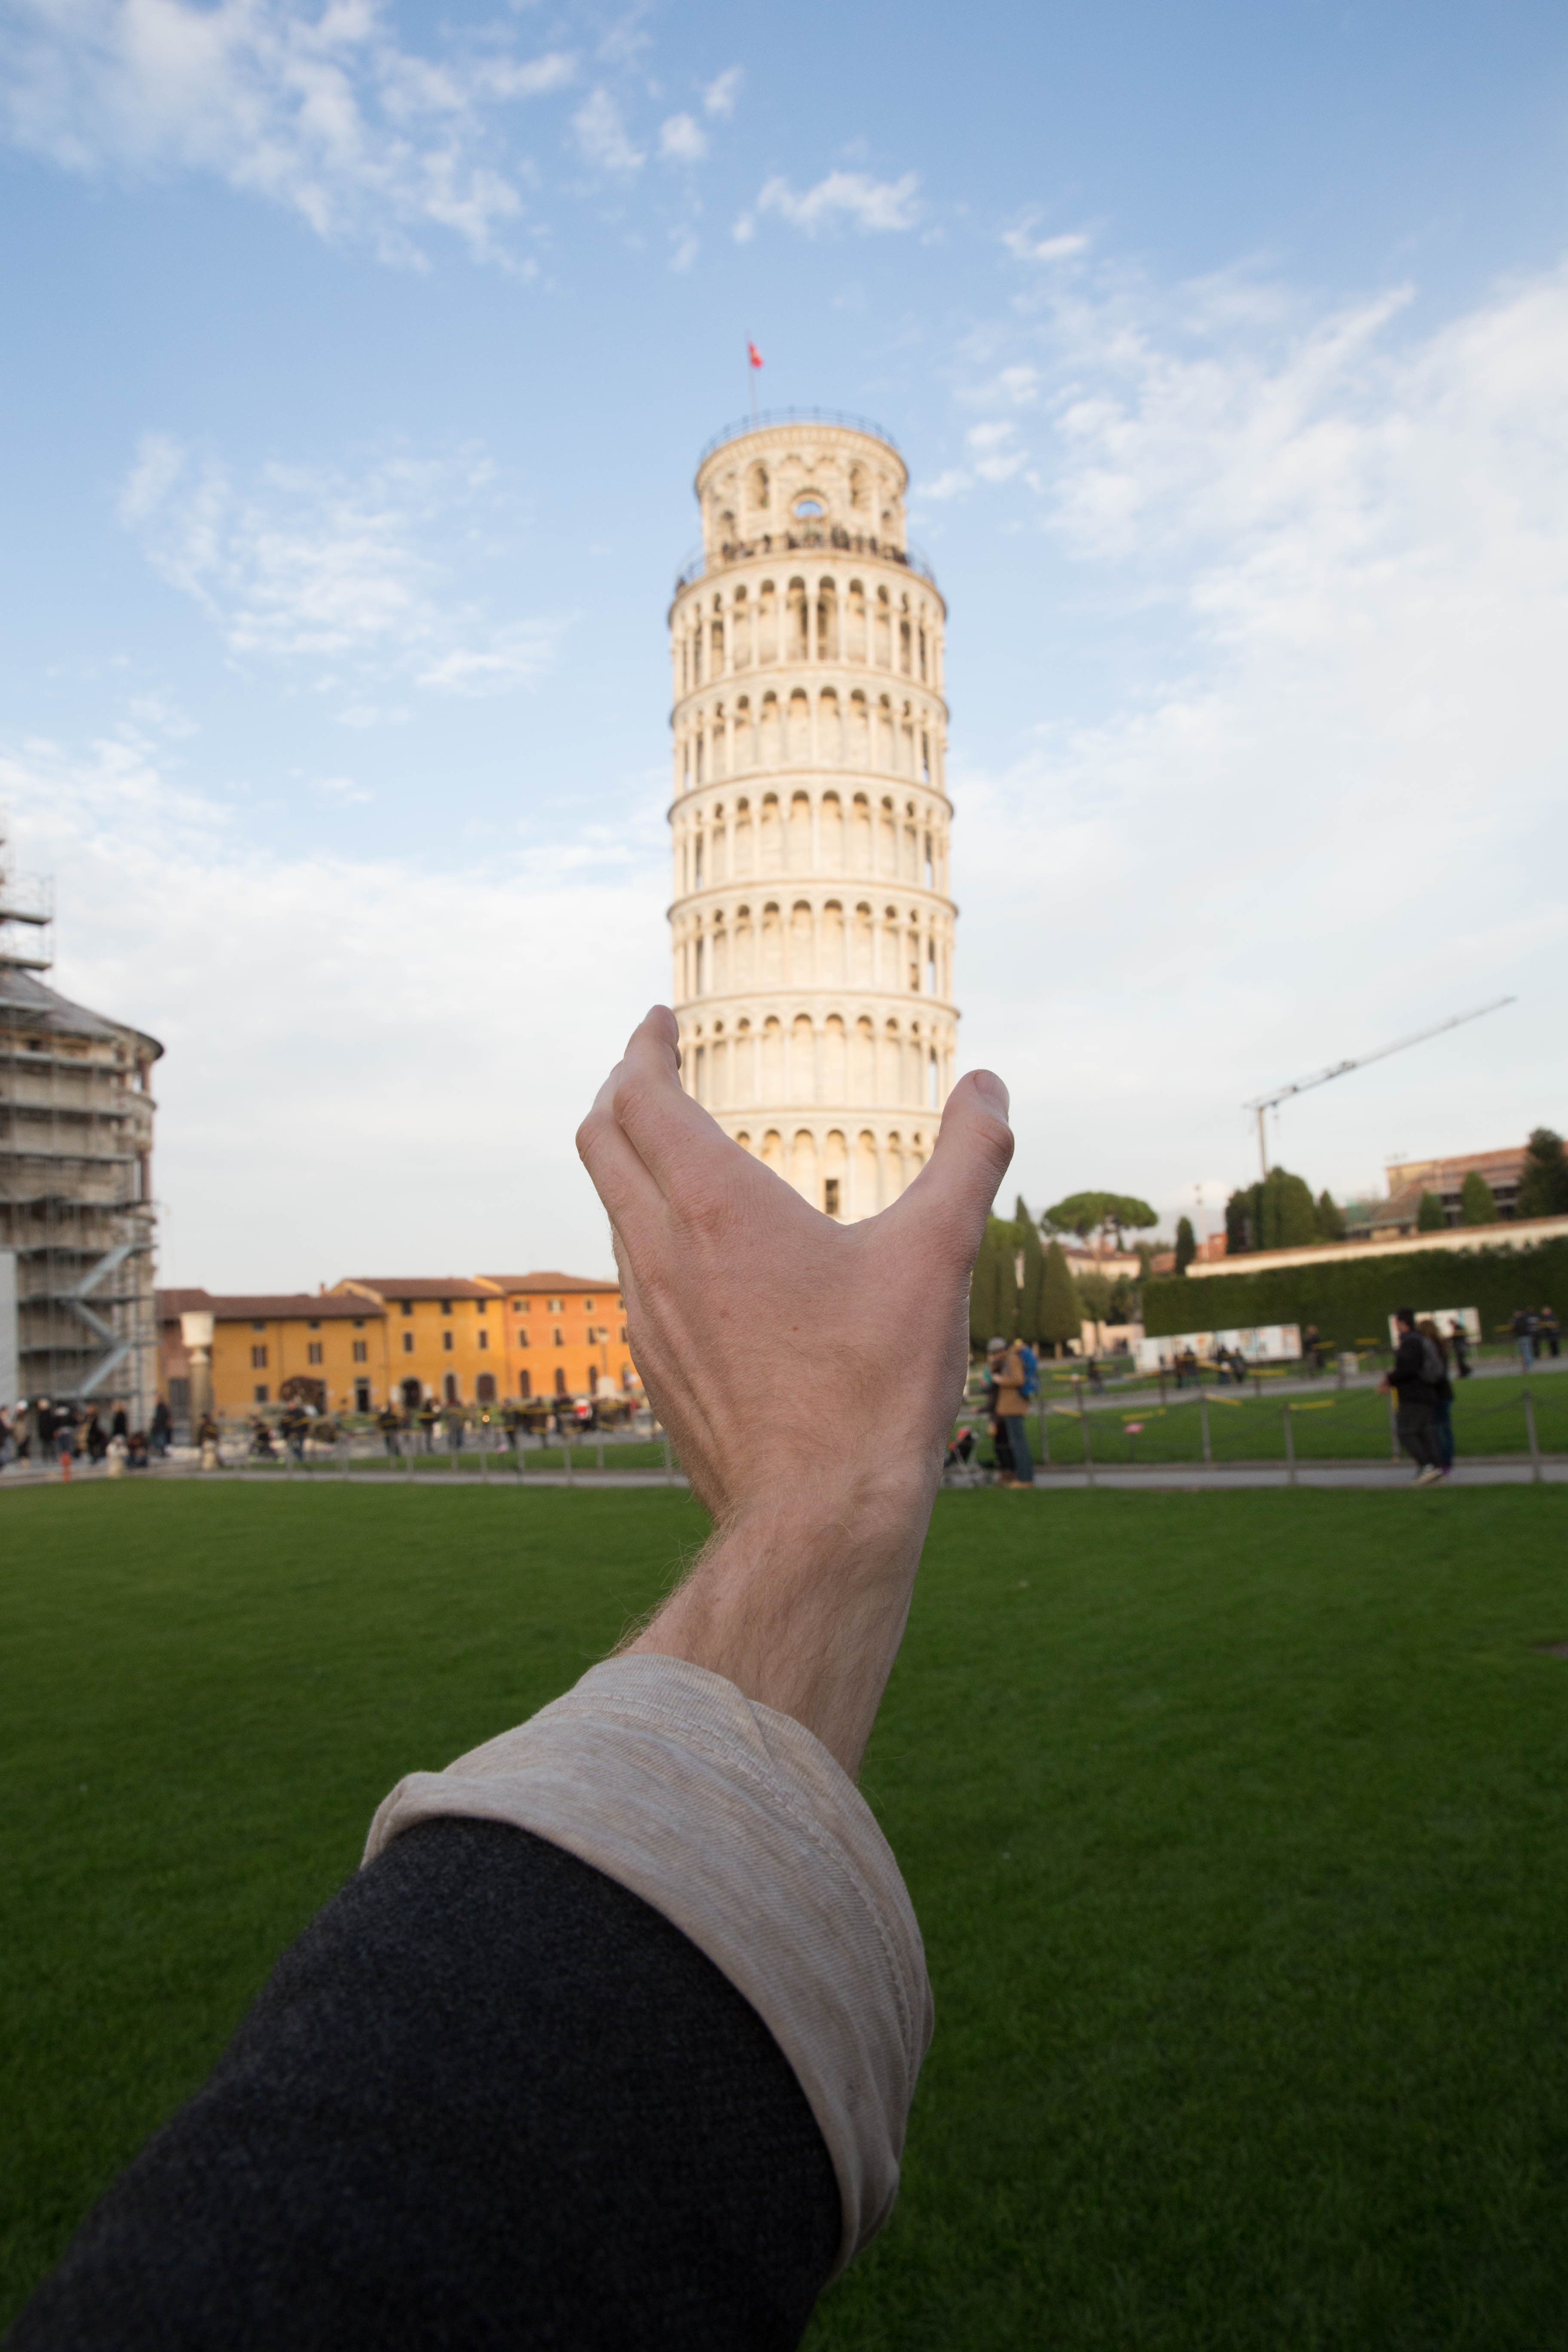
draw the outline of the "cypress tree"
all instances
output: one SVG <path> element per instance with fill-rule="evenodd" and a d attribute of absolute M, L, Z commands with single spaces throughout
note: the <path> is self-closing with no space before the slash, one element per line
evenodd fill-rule
<path fill-rule="evenodd" d="M 1175 1243 L 1174 1272 L 1183 1276 L 1197 1254 L 1194 1232 L 1190 1219 L 1184 1214 L 1177 1222 Z"/>
<path fill-rule="evenodd" d="M 1315 1213 L 1318 1236 L 1324 1241 L 1343 1241 L 1347 1235 L 1343 1213 L 1326 1188 L 1319 1196 Z"/>
<path fill-rule="evenodd" d="M 1059 1242 L 1053 1240 L 1044 1254 L 1041 1282 L 1038 1337 L 1042 1345 L 1049 1345 L 1054 1351 L 1066 1343 L 1079 1341 L 1084 1315 L 1074 1280 Z"/>
<path fill-rule="evenodd" d="M 1497 1221 L 1497 1205 L 1493 1190 L 1478 1171 L 1471 1170 L 1465 1177 L 1461 1190 L 1459 1223 L 1463 1226 L 1474 1226 L 1492 1223 Z"/>
<path fill-rule="evenodd" d="M 1017 1332 L 1018 1296 L 1015 1267 L 1016 1244 L 1012 1222 L 989 1216 L 977 1256 L 970 1292 L 970 1329 L 972 1348 L 983 1354 L 990 1339 L 998 1335 L 1010 1340 Z"/>
<path fill-rule="evenodd" d="M 1270 1249 L 1303 1246 L 1318 1238 L 1316 1208 L 1305 1181 L 1279 1167 L 1271 1171 L 1260 1189 L 1260 1246 Z"/>
<path fill-rule="evenodd" d="M 1562 1138 L 1549 1128 L 1537 1128 L 1529 1138 L 1525 1165 L 1520 1181 L 1516 1203 L 1516 1215 L 1521 1218 L 1568 1213 L 1568 1160 Z"/>
<path fill-rule="evenodd" d="M 1041 1299 L 1045 1258 L 1039 1231 L 1021 1195 L 1016 1202 L 1015 1227 L 1016 1247 L 1023 1259 L 1023 1279 L 1019 1290 L 1017 1315 L 1017 1333 L 1032 1344 L 1038 1345 L 1042 1340 Z"/>
<path fill-rule="evenodd" d="M 1419 1203 L 1415 1229 L 1420 1232 L 1431 1232 L 1444 1229 L 1446 1222 L 1442 1202 L 1438 1195 L 1429 1191 L 1423 1191 Z"/>

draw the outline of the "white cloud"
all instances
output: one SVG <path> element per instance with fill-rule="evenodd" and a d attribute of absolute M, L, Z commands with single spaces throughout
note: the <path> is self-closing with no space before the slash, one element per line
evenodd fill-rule
<path fill-rule="evenodd" d="M 659 152 L 664 160 L 689 163 L 700 161 L 708 152 L 708 136 L 689 113 L 679 113 L 667 120 L 660 128 Z"/>
<path fill-rule="evenodd" d="M 738 65 L 723 70 L 704 89 L 703 100 L 705 110 L 715 117 L 727 118 L 732 114 L 744 79 L 743 68 Z"/>
<path fill-rule="evenodd" d="M 142 1026 L 161 1040 L 154 1188 L 161 1205 L 160 1280 L 226 1289 L 308 1287 L 379 1265 L 429 1272 L 561 1265 L 609 1273 L 608 1229 L 574 1153 L 573 1133 L 638 1009 L 668 986 L 664 843 L 583 842 L 508 856 L 492 844 L 470 867 L 443 872 L 426 860 L 267 854 L 242 841 L 222 810 L 179 787 L 150 744 L 111 740 L 81 750 L 40 742 L 0 751 L 0 789 L 15 811 L 15 841 L 26 867 L 60 876 L 55 984 L 68 996 Z M 536 1017 L 562 973 L 571 974 L 571 1018 Z M 514 1068 L 525 1036 L 526 1085 L 498 1083 L 496 1073 Z"/>
<path fill-rule="evenodd" d="M 1016 445 L 1017 429 L 1011 420 L 996 420 L 975 425 L 967 434 L 966 440 L 973 473 L 984 481 L 999 482 L 1008 479 L 1025 465 L 1026 453 Z"/>
<path fill-rule="evenodd" d="M 1029 222 L 1003 233 L 1001 242 L 1018 260 L 1048 263 L 1076 258 L 1088 251 L 1091 241 L 1086 233 L 1073 232 L 1038 238 L 1033 234 L 1033 223 Z"/>
<path fill-rule="evenodd" d="M 911 172 L 893 182 L 879 182 L 864 172 L 835 170 L 811 188 L 798 194 L 782 176 L 767 181 L 755 202 L 758 213 L 773 213 L 811 236 L 846 220 L 863 232 L 903 231 L 914 227 L 919 216 L 918 175 Z"/>
<path fill-rule="evenodd" d="M 973 487 L 973 477 L 962 468 L 946 468 L 928 482 L 918 483 L 912 495 L 921 499 L 942 501 L 955 497 Z"/>
<path fill-rule="evenodd" d="M 584 159 L 597 168 L 619 173 L 630 173 L 639 169 L 646 158 L 635 146 L 626 132 L 619 105 L 603 88 L 595 89 L 572 121 Z"/>
<path fill-rule="evenodd" d="M 1568 1099 L 1558 974 L 1568 940 L 1568 781 L 1562 745 L 1560 671 L 1568 629 L 1568 270 L 1510 289 L 1438 331 L 1418 337 L 1402 324 L 1403 291 L 1320 316 L 1283 289 L 1215 283 L 1160 294 L 1114 282 L 986 331 L 990 360 L 1012 335 L 1038 375 L 1036 516 L 1053 543 L 1039 609 L 1042 671 L 1081 657 L 1127 665 L 1126 700 L 1074 727 L 1049 725 L 1005 772 L 957 772 L 959 895 L 988 910 L 962 948 L 968 1042 L 1015 1081 L 1022 1181 L 1046 1192 L 1103 1178 L 1179 1205 L 1198 1168 L 1251 1175 L 1247 1096 L 1507 991 L 1518 1008 L 1291 1107 L 1273 1147 L 1288 1164 L 1342 1191 L 1376 1182 L 1384 1148 L 1470 1150 L 1516 1138 Z M 1019 942 L 1050 939 L 1049 1021 L 1016 976 Z M 1015 418 L 985 425 L 982 466 L 1011 462 L 1021 445 Z"/>
<path fill-rule="evenodd" d="M 182 171 L 205 173 L 297 213 L 322 237 L 368 240 L 387 260 L 421 261 L 420 232 L 449 231 L 479 257 L 504 258 L 504 233 L 521 213 L 521 199 L 496 124 L 500 109 L 562 88 L 573 76 L 573 59 L 559 50 L 531 58 L 469 53 L 455 42 L 438 58 L 405 49 L 378 0 L 16 0 L 0 32 L 0 136 L 74 173 L 139 178 Z"/>
<path fill-rule="evenodd" d="M 371 790 L 350 778 L 338 776 L 318 779 L 315 789 L 329 799 L 346 803 L 369 803 L 374 797 Z"/>
<path fill-rule="evenodd" d="M 553 661 L 561 624 L 551 618 L 497 623 L 469 600 L 446 593 L 447 569 L 437 550 L 456 519 L 494 495 L 493 469 L 477 455 L 451 460 L 385 459 L 353 476 L 329 469 L 270 465 L 242 485 L 214 459 L 196 460 L 169 436 L 148 435 L 121 493 L 120 514 L 161 576 L 202 604 L 237 659 L 302 660 L 328 666 L 328 688 L 378 677 L 432 690 L 474 696 L 529 684 Z M 341 714 L 351 724 L 374 723 L 389 714 L 360 693 Z"/>
<path fill-rule="evenodd" d="M 684 273 L 693 266 L 700 250 L 700 240 L 695 233 L 688 229 L 672 232 L 672 250 L 669 267 L 673 273 Z"/>

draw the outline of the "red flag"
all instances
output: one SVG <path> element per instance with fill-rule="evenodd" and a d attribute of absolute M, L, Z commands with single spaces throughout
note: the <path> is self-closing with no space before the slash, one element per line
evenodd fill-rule
<path fill-rule="evenodd" d="M 749 363 L 752 369 L 761 369 L 764 363 L 753 342 L 748 341 L 747 346 Z"/>

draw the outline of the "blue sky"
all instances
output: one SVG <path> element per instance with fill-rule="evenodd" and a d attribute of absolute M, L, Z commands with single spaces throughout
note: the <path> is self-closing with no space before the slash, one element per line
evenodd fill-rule
<path fill-rule="evenodd" d="M 1560 671 L 1568 596 L 1568 287 L 1563 213 L 1568 18 L 1546 6 L 1110 5 L 680 11 L 11 0 L 0 7 L 0 170 L 5 210 L 0 780 L 22 863 L 58 877 L 58 984 L 163 1037 L 159 1176 L 168 1280 L 295 1286 L 353 1271 L 605 1264 L 605 1226 L 570 1148 L 574 1122 L 635 1013 L 666 988 L 667 598 L 697 528 L 689 479 L 698 448 L 746 405 L 745 338 L 764 352 L 763 400 L 839 406 L 882 419 L 911 463 L 913 529 L 948 594 L 963 1046 L 1011 1080 L 1028 1198 L 1103 1182 L 1208 1218 L 1253 1168 L 1246 1096 L 1507 992 L 1519 1005 L 1292 1108 L 1274 1149 L 1316 1185 L 1369 1187 L 1389 1152 L 1479 1149 L 1568 1118 L 1561 1020 L 1564 846 Z"/>

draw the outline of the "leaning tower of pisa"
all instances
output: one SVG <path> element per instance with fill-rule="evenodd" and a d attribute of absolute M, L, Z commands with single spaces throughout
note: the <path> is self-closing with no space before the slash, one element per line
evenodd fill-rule
<path fill-rule="evenodd" d="M 951 805 L 946 796 L 942 594 L 905 542 L 905 466 L 886 434 L 859 421 L 800 416 L 722 434 L 698 467 L 703 547 L 679 580 L 670 614 L 673 677 L 673 951 L 685 1083 L 727 1130 L 829 1215 L 857 1220 L 894 1200 L 927 1158 L 954 1071 L 956 1024 L 952 969 L 955 906 L 948 894 Z"/>

